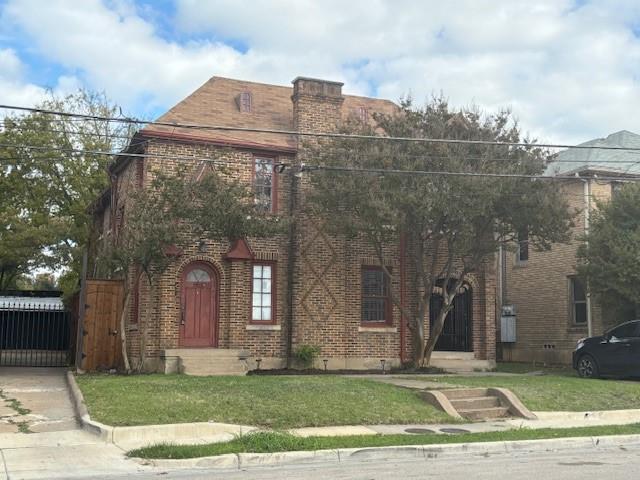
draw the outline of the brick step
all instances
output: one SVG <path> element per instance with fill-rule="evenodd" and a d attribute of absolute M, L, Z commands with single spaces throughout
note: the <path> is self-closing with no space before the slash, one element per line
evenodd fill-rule
<path fill-rule="evenodd" d="M 214 360 L 204 361 L 200 358 L 180 358 L 180 372 L 189 375 L 205 376 L 212 375 L 245 375 L 247 371 L 247 367 L 245 362 L 237 358 L 226 358 L 224 359 L 218 358 Z"/>
<path fill-rule="evenodd" d="M 440 391 L 445 395 L 447 399 L 452 400 L 467 398 L 473 398 L 484 397 L 488 396 L 488 389 L 484 388 L 464 388 L 460 389 L 444 389 Z"/>
<path fill-rule="evenodd" d="M 500 401 L 498 397 L 492 396 L 485 396 L 481 397 L 473 397 L 467 398 L 455 399 L 449 400 L 455 409 L 459 411 L 463 410 L 476 409 L 499 407 L 501 406 Z"/>
<path fill-rule="evenodd" d="M 241 358 L 243 359 L 248 358 L 249 354 L 247 351 L 240 349 L 230 349 L 208 348 L 180 348 L 176 349 L 164 349 L 164 357 L 196 358 L 208 359 L 221 358 Z"/>
<path fill-rule="evenodd" d="M 464 417 L 471 420 L 482 420 L 500 418 L 508 416 L 509 409 L 506 407 L 493 407 L 491 408 L 478 408 L 463 410 L 464 409 L 458 410 L 459 414 Z"/>

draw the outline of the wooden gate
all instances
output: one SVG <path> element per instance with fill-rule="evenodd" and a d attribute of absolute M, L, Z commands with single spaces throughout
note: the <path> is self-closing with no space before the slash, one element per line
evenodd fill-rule
<path fill-rule="evenodd" d="M 120 316 L 123 306 L 123 286 L 121 281 L 115 280 L 86 280 L 85 309 L 82 321 L 82 359 L 78 368 L 87 371 L 115 369 L 121 367 L 122 359 L 120 328 Z"/>

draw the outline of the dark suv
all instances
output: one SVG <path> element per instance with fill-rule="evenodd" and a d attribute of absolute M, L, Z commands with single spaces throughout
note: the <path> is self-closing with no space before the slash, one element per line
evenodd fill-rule
<path fill-rule="evenodd" d="M 622 377 L 640 376 L 640 320 L 634 320 L 622 324 L 608 331 L 604 335 L 580 339 L 573 353 L 573 367 L 581 377 L 590 378 L 597 378 L 602 375 Z"/>

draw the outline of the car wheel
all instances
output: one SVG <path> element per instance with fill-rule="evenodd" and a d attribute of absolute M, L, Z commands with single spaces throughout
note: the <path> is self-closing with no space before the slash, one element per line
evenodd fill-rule
<path fill-rule="evenodd" d="M 594 358 L 591 355 L 585 354 L 578 359 L 578 367 L 577 369 L 580 377 L 587 378 L 598 378 L 599 374 L 597 365 Z"/>

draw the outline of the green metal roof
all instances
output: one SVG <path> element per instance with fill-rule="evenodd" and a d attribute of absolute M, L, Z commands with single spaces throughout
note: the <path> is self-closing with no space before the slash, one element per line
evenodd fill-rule
<path fill-rule="evenodd" d="M 556 154 L 555 161 L 548 166 L 546 174 L 551 175 L 595 172 L 617 174 L 640 174 L 640 151 L 585 149 L 567 149 Z M 640 148 L 640 135 L 625 130 L 610 134 L 605 138 L 599 138 L 580 144 L 580 146 L 604 146 Z"/>

